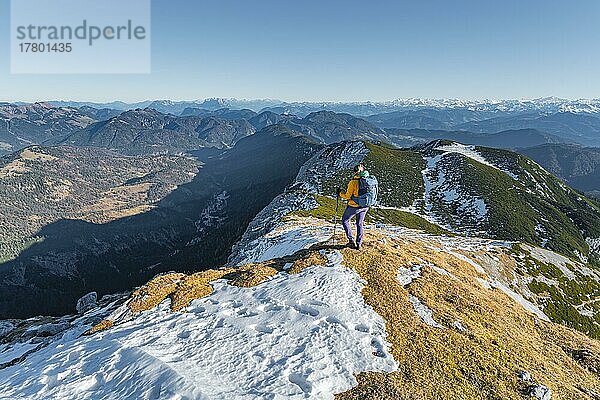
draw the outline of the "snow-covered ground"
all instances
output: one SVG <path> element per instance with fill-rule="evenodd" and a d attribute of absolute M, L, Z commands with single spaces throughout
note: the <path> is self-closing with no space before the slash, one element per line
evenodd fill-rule
<path fill-rule="evenodd" d="M 342 265 L 343 259 L 338 251 L 330 251 L 325 254 L 329 260 L 327 265 L 311 267 L 296 275 L 278 274 L 270 280 L 252 288 L 235 287 L 222 280 L 214 282 L 214 292 L 209 296 L 193 301 L 183 314 L 170 312 L 168 301 L 128 322 L 92 336 L 79 336 L 86 327 L 79 327 L 66 332 L 62 338 L 33 353 L 20 364 L 0 370 L 0 398 L 105 399 L 327 399 L 356 385 L 355 374 L 365 371 L 393 371 L 398 367 L 388 350 L 384 320 L 365 303 L 361 293 L 364 283 L 356 273 Z M 285 256 L 324 238 L 329 227 L 309 221 L 305 224 L 292 224 L 278 228 L 271 238 L 266 238 L 255 259 Z"/>
<path fill-rule="evenodd" d="M 424 323 L 433 327 L 443 329 L 444 327 L 436 321 L 433 317 L 433 311 L 423 303 L 417 297 L 413 295 L 409 295 L 409 299 L 412 304 L 415 311 L 419 316 Z"/>
<path fill-rule="evenodd" d="M 517 176 L 509 171 L 504 170 L 485 159 L 475 148 L 475 146 L 471 145 L 466 145 L 458 143 L 454 143 L 450 145 L 440 146 L 435 149 L 441 151 L 445 153 L 455 153 L 460 154 L 473 160 L 496 169 L 507 174 L 512 178 L 518 180 Z"/>
<path fill-rule="evenodd" d="M 293 224 L 280 223 L 276 228 L 264 235 L 248 243 L 244 248 L 239 250 L 239 255 L 236 264 L 240 265 L 251 262 L 259 262 L 287 255 L 291 255 L 300 250 L 305 249 L 316 243 L 325 242 L 333 236 L 333 224 L 328 225 L 322 220 L 314 218 L 305 218 L 300 226 Z"/>

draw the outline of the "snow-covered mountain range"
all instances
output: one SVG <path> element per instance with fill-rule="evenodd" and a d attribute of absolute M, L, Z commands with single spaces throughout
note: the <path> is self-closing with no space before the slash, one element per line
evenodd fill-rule
<path fill-rule="evenodd" d="M 179 101 L 165 100 L 150 100 L 134 103 L 114 102 L 104 103 L 69 101 L 48 101 L 48 103 L 57 106 L 79 107 L 86 106 L 97 108 L 111 108 L 123 110 L 150 107 L 159 111 L 179 114 L 184 108 L 201 108 L 211 110 L 223 108 L 247 108 L 257 112 L 270 108 L 286 108 L 290 110 L 312 110 L 306 113 L 325 109 L 340 112 L 348 112 L 363 116 L 393 111 L 424 108 L 443 109 L 464 109 L 473 111 L 512 112 L 544 111 L 549 112 L 577 112 L 596 113 L 600 112 L 600 99 L 566 99 L 555 97 L 545 97 L 533 99 L 488 99 L 474 100 L 452 99 L 402 98 L 389 101 L 333 102 L 317 102 L 309 101 L 287 102 L 274 99 L 246 99 L 224 98 L 210 98 L 202 100 Z"/>

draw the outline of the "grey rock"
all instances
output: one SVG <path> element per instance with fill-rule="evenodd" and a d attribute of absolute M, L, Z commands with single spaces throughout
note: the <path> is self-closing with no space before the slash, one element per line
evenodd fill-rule
<path fill-rule="evenodd" d="M 15 329 L 15 325 L 12 323 L 8 321 L 0 321 L 0 338 L 4 337 L 5 336 L 9 333 Z"/>
<path fill-rule="evenodd" d="M 97 307 L 97 292 L 91 292 L 81 297 L 77 302 L 76 309 L 79 314 L 83 314 L 88 311 L 92 309 Z"/>
<path fill-rule="evenodd" d="M 529 395 L 539 400 L 551 400 L 552 398 L 552 392 L 549 388 L 545 386 L 540 384 L 532 385 L 529 389 Z"/>
<path fill-rule="evenodd" d="M 524 381 L 531 381 L 532 379 L 532 377 L 530 373 L 526 371 L 519 371 L 517 374 L 520 379 Z"/>

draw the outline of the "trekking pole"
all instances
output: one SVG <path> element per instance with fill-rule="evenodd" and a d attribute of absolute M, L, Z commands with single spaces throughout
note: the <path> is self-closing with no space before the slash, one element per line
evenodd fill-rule
<path fill-rule="evenodd" d="M 336 205 L 333 223 L 334 224 L 333 233 L 333 246 L 337 245 L 336 244 L 336 240 L 335 238 L 336 234 L 337 222 L 337 218 L 339 203 L 339 194 L 337 194 L 336 199 Z"/>

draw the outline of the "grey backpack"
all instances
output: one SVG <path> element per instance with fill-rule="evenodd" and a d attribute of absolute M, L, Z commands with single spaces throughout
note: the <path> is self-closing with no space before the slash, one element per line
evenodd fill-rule
<path fill-rule="evenodd" d="M 358 196 L 353 196 L 352 199 L 355 202 L 361 207 L 371 207 L 377 204 L 378 188 L 378 179 L 374 176 L 371 175 L 366 177 L 360 177 L 358 181 L 359 187 Z"/>

